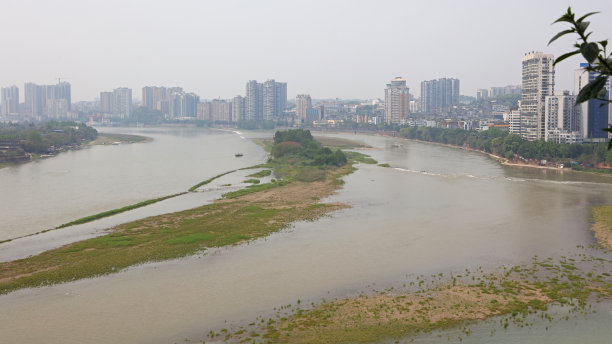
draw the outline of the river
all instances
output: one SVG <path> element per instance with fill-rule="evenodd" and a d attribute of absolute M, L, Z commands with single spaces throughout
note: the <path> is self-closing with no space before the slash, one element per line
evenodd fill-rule
<path fill-rule="evenodd" d="M 612 186 L 607 176 L 503 167 L 481 153 L 378 136 L 338 135 L 363 141 L 376 148 L 363 151 L 392 168 L 360 164 L 356 172 L 345 177 L 344 188 L 328 200 L 349 203 L 351 208 L 339 211 L 317 221 L 296 223 L 289 229 L 241 246 L 212 250 L 205 254 L 171 261 L 140 265 L 116 274 L 53 286 L 19 291 L 0 297 L 0 334 L 9 342 L 86 343 L 114 342 L 163 343 L 202 340 L 209 330 L 250 321 L 256 316 L 273 314 L 273 308 L 300 300 L 307 302 L 353 295 L 373 287 L 382 288 L 399 284 L 419 274 L 448 273 L 476 267 L 493 270 L 503 265 L 516 265 L 529 262 L 533 256 L 554 257 L 575 253 L 578 245 L 588 246 L 595 243 L 589 228 L 589 207 L 600 204 L 612 204 Z M 6 238 L 26 234 L 25 223 L 36 224 L 35 229 L 48 228 L 75 218 L 153 197 L 183 191 L 193 184 L 225 171 L 265 161 L 265 151 L 245 138 L 263 135 L 256 132 L 238 134 L 213 130 L 173 128 L 135 131 L 154 138 L 153 143 L 100 147 L 66 153 L 52 159 L 0 170 L 0 183 L 19 194 L 2 194 L 1 204 L 11 206 L 11 198 L 20 198 L 19 203 L 29 205 L 29 209 L 10 216 L 12 225 L 3 224 L 2 233 Z M 578 343 L 582 332 L 591 334 L 592 342 L 609 337 L 609 329 L 594 330 L 592 324 L 609 322 L 612 312 L 609 305 L 597 313 L 576 321 L 575 331 L 557 336 Z M 481 338 L 476 330 L 470 340 L 485 342 L 490 332 L 483 330 Z M 49 177 L 51 171 L 67 171 L 73 178 Z M 39 179 L 60 182 L 63 187 L 47 187 Z M 237 150 L 246 154 L 241 160 L 232 156 Z M 527 333 L 516 329 L 515 340 Z M 66 188 L 78 191 L 73 200 Z M 86 190 L 71 186 L 70 179 Z M 43 214 L 55 214 L 46 222 Z M 27 190 L 38 195 L 20 195 Z"/>

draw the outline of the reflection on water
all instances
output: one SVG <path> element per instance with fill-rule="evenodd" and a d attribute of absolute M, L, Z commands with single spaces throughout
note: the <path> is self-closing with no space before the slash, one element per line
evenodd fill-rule
<path fill-rule="evenodd" d="M 553 177 L 533 178 L 505 168 L 483 155 L 445 147 L 402 141 L 403 147 L 392 147 L 394 139 L 372 136 L 358 136 L 376 149 L 366 151 L 379 161 L 391 164 L 393 169 L 361 164 L 356 172 L 345 177 L 345 188 L 328 200 L 350 203 L 352 208 L 342 210 L 315 222 L 300 222 L 287 230 L 241 246 L 209 251 L 204 255 L 166 262 L 142 265 L 117 274 L 50 287 L 20 291 L 0 297 L 0 332 L 14 342 L 40 341 L 55 342 L 178 342 L 186 339 L 201 340 L 210 328 L 224 328 L 226 320 L 234 322 L 249 321 L 259 314 L 271 314 L 274 307 L 302 300 L 306 302 L 357 294 L 369 285 L 387 286 L 403 282 L 406 275 L 458 271 L 479 266 L 493 270 L 502 264 L 515 265 L 528 262 L 532 256 L 555 257 L 575 251 L 576 245 L 587 246 L 595 241 L 588 227 L 589 206 L 612 202 L 612 186 L 593 179 L 567 181 Z"/>

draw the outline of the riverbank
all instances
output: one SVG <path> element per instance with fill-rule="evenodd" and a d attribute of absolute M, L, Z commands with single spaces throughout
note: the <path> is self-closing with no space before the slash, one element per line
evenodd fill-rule
<path fill-rule="evenodd" d="M 51 158 L 65 151 L 82 149 L 88 146 L 97 145 L 113 145 L 131 143 L 147 143 L 152 141 L 152 138 L 138 135 L 118 134 L 108 134 L 104 133 L 98 135 L 96 139 L 84 143 L 80 145 L 66 146 L 57 150 L 52 154 L 37 154 L 33 153 L 27 155 L 27 159 L 22 159 L 18 161 L 10 162 L 4 162 L 0 163 L 0 168 L 15 166 L 37 160 Z"/>
<path fill-rule="evenodd" d="M 400 136 L 396 136 L 384 135 L 380 134 L 383 136 L 391 137 L 408 141 L 417 142 L 425 144 L 430 144 L 468 151 L 480 153 L 488 156 L 504 166 L 520 167 L 551 170 L 562 171 L 568 171 L 577 172 L 570 169 L 549 166 L 545 166 L 529 164 L 513 163 L 508 161 L 508 159 L 480 150 L 467 147 L 462 147 L 454 145 L 422 140 L 405 138 Z"/>

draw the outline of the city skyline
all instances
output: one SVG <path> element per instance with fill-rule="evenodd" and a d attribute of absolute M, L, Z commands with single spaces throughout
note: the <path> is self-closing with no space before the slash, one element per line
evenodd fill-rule
<path fill-rule="evenodd" d="M 569 5 L 550 1 L 530 3 L 530 11 L 521 11 L 524 6 L 514 3 L 502 4 L 474 1 L 458 3 L 443 1 L 427 4 L 391 1 L 379 4 L 349 2 L 314 2 L 303 8 L 299 16 L 294 13 L 292 4 L 281 2 L 250 3 L 238 2 L 207 4 L 185 1 L 179 5 L 151 2 L 121 3 L 121 12 L 113 1 L 82 4 L 75 1 L 62 1 L 52 4 L 39 1 L 9 1 L 0 15 L 0 29 L 9 33 L 0 66 L 1 87 L 26 83 L 49 84 L 59 78 L 73 84 L 73 101 L 92 100 L 103 90 L 123 87 L 138 89 L 148 85 L 180 85 L 207 99 L 229 99 L 242 92 L 244 80 L 283 80 L 292 86 L 288 91 L 288 99 L 306 92 L 317 98 L 369 99 L 385 97 L 380 85 L 387 83 L 390 76 L 403 75 L 409 88 L 418 89 L 420 81 L 449 77 L 460 78 L 464 95 L 476 96 L 476 89 L 520 84 L 520 63 L 516 62 L 526 51 L 541 51 L 558 56 L 571 48 L 573 38 L 565 37 L 548 48 L 546 44 L 559 28 L 551 24 Z M 598 1 L 585 4 L 577 2 L 568 3 L 578 12 L 603 11 L 590 19 L 595 39 L 609 38 L 612 24 L 606 19 L 612 11 L 612 3 Z M 571 90 L 573 85 L 572 72 L 581 60 L 575 57 L 558 66 L 557 90 Z M 27 17 L 46 30 L 25 27 L 15 19 Z M 394 54 L 381 54 L 385 50 L 392 50 Z M 162 22 L 152 19 L 164 17 Z M 275 25 L 264 24 L 271 20 Z"/>

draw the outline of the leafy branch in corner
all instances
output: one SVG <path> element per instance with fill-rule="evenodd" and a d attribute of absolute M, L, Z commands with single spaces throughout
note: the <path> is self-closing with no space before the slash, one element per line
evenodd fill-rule
<path fill-rule="evenodd" d="M 587 32 L 590 22 L 584 19 L 600 12 L 590 12 L 576 19 L 576 14 L 572 12 L 571 7 L 568 7 L 568 11 L 553 23 L 566 22 L 570 24 L 571 28 L 562 31 L 558 33 L 549 41 L 548 45 L 564 35 L 571 34 L 577 34 L 579 37 L 574 46 L 576 50 L 564 54 L 560 56 L 554 61 L 554 65 L 576 54 L 581 54 L 589 64 L 584 68 L 586 71 L 598 73 L 596 77 L 581 89 L 576 99 L 576 105 L 592 99 L 603 101 L 602 107 L 607 103 L 611 103 L 612 100 L 606 98 L 606 94 L 607 90 L 605 88 L 606 82 L 612 74 L 612 53 L 608 54 L 607 51 L 608 40 L 604 40 L 595 42 L 589 41 L 592 32 Z M 612 133 L 612 124 L 608 127 L 601 130 Z M 612 140 L 610 140 L 608 149 L 612 149 Z"/>

